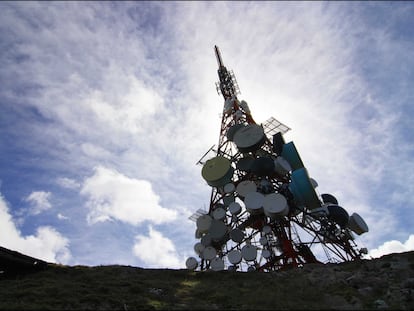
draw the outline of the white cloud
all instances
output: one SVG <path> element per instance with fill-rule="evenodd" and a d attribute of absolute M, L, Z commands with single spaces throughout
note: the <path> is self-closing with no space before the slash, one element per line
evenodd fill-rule
<path fill-rule="evenodd" d="M 64 214 L 58 213 L 57 216 L 58 219 L 63 220 L 68 220 L 69 218 L 69 217 L 62 215 Z"/>
<path fill-rule="evenodd" d="M 134 225 L 140 224 L 145 221 L 149 221 L 158 224 L 176 219 L 176 212 L 159 205 L 159 199 L 158 195 L 154 193 L 151 185 L 148 181 L 130 178 L 114 170 L 100 166 L 95 169 L 94 175 L 85 180 L 80 193 L 86 196 L 88 200 L 86 204 L 90 211 L 87 216 L 87 220 L 91 224 L 104 221 L 113 220 L 119 220 Z"/>
<path fill-rule="evenodd" d="M 66 263 L 70 260 L 71 256 L 69 248 L 69 240 L 52 227 L 48 226 L 44 226 L 37 228 L 35 235 L 22 236 L 20 231 L 16 227 L 10 214 L 9 213 L 9 209 L 3 197 L 0 194 L 0 226 L 1 230 L 0 239 L 0 245 L 9 249 L 17 251 L 30 256 L 44 260 L 48 262 Z"/>
<path fill-rule="evenodd" d="M 153 229 L 152 226 L 149 226 L 149 236 L 139 235 L 136 236 L 136 241 L 133 247 L 133 253 L 149 267 L 152 268 L 183 268 L 183 262 L 178 256 L 175 247 L 173 243 L 170 239 L 163 236 L 160 232 Z"/>
<path fill-rule="evenodd" d="M 73 179 L 68 178 L 64 177 L 61 177 L 57 179 L 57 182 L 60 186 L 64 188 L 71 189 L 75 190 L 80 188 L 80 183 Z"/>
<path fill-rule="evenodd" d="M 406 252 L 410 251 L 414 251 L 414 234 L 410 234 L 409 238 L 403 243 L 397 240 L 395 240 L 387 241 L 378 247 L 378 248 L 370 250 L 367 257 L 377 258 L 387 254 L 396 253 Z"/>
<path fill-rule="evenodd" d="M 39 191 L 34 191 L 28 196 L 24 199 L 25 201 L 30 203 L 31 207 L 30 212 L 35 215 L 40 214 L 40 213 L 49 209 L 53 206 L 51 204 L 49 201 L 51 196 L 51 192 Z"/>

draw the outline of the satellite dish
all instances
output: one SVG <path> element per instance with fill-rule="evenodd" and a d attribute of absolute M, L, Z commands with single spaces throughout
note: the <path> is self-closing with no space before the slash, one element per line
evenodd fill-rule
<path fill-rule="evenodd" d="M 194 246 L 194 251 L 195 249 L 196 254 L 200 255 L 202 253 L 205 248 L 205 247 L 201 242 L 197 242 Z"/>
<path fill-rule="evenodd" d="M 229 141 L 233 141 L 234 136 L 237 131 L 244 127 L 245 127 L 245 125 L 241 123 L 236 123 L 238 124 L 235 124 L 228 129 L 226 136 Z"/>
<path fill-rule="evenodd" d="M 246 209 L 250 214 L 257 215 L 263 213 L 263 211 L 264 195 L 258 192 L 249 192 L 246 196 L 244 201 Z"/>
<path fill-rule="evenodd" d="M 224 157 L 218 156 L 211 159 L 207 160 L 202 169 L 202 176 L 210 186 L 215 187 L 221 187 L 230 182 L 233 175 L 234 169 L 231 165 L 230 161 Z"/>
<path fill-rule="evenodd" d="M 217 254 L 216 249 L 211 246 L 207 246 L 203 251 L 203 258 L 207 260 L 211 260 L 215 258 Z"/>
<path fill-rule="evenodd" d="M 321 194 L 322 201 L 326 204 L 332 203 L 330 204 L 338 205 L 338 201 L 337 200 L 333 195 L 329 194 Z"/>
<path fill-rule="evenodd" d="M 224 223 L 224 222 L 217 220 L 213 220 L 209 230 L 210 235 L 213 241 L 221 241 L 224 237 L 227 232 L 227 227 Z"/>
<path fill-rule="evenodd" d="M 221 258 L 217 257 L 211 261 L 211 269 L 214 271 L 219 271 L 224 270 L 224 262 Z"/>
<path fill-rule="evenodd" d="M 233 183 L 229 183 L 225 185 L 223 190 L 225 190 L 223 191 L 227 194 L 232 193 L 235 191 L 235 185 Z"/>
<path fill-rule="evenodd" d="M 270 234 L 272 231 L 271 227 L 267 225 L 266 225 L 262 228 L 262 232 L 265 234 Z"/>
<path fill-rule="evenodd" d="M 275 164 L 273 159 L 269 157 L 260 157 L 256 159 L 255 159 L 252 165 L 251 170 L 252 173 L 258 176 L 264 176 L 272 174 L 275 168 Z"/>
<path fill-rule="evenodd" d="M 274 191 L 273 186 L 271 182 L 265 179 L 262 179 L 259 183 L 258 187 L 258 191 L 264 194 L 268 194 L 273 192 Z"/>
<path fill-rule="evenodd" d="M 213 218 L 216 220 L 223 220 L 225 218 L 226 214 L 225 210 L 222 208 L 216 208 L 213 212 Z"/>
<path fill-rule="evenodd" d="M 237 266 L 233 265 L 232 265 L 228 267 L 228 271 L 236 271 L 237 270 Z"/>
<path fill-rule="evenodd" d="M 201 238 L 203 234 L 197 229 L 195 231 L 195 237 L 196 239 L 200 239 Z"/>
<path fill-rule="evenodd" d="M 206 247 L 211 245 L 212 243 L 212 238 L 210 234 L 211 233 L 208 233 L 204 235 L 201 239 L 201 243 Z"/>
<path fill-rule="evenodd" d="M 266 139 L 263 128 L 256 124 L 249 124 L 236 132 L 233 139 L 236 145 L 240 152 L 245 153 L 252 152 L 258 150 L 262 146 Z"/>
<path fill-rule="evenodd" d="M 252 192 L 256 192 L 257 188 L 256 184 L 254 181 L 246 180 L 241 182 L 237 185 L 236 190 L 240 197 L 244 198 L 248 193 Z"/>
<path fill-rule="evenodd" d="M 343 208 L 337 205 L 328 205 L 327 208 L 329 212 L 328 217 L 330 219 L 337 223 L 341 228 L 345 228 L 348 225 L 349 221 L 349 216 L 346 210 Z"/>
<path fill-rule="evenodd" d="M 230 251 L 227 256 L 228 256 L 228 259 L 231 264 L 236 265 L 240 263 L 242 259 L 242 256 L 240 251 L 235 249 L 231 251 Z"/>
<path fill-rule="evenodd" d="M 243 110 L 248 114 L 250 114 L 250 110 L 246 101 L 242 100 L 241 99 L 240 105 Z"/>
<path fill-rule="evenodd" d="M 226 100 L 225 101 L 223 109 L 223 113 L 227 115 L 231 114 L 232 111 L 234 106 L 234 102 L 233 104 L 234 99 L 232 98 Z"/>
<path fill-rule="evenodd" d="M 286 198 L 282 195 L 278 193 L 271 193 L 273 194 L 269 194 L 264 197 L 263 205 L 264 213 L 265 215 L 271 217 L 272 219 L 276 219 L 278 217 L 287 215 L 289 211 L 289 207 Z"/>
<path fill-rule="evenodd" d="M 244 237 L 244 232 L 240 229 L 236 228 L 230 231 L 230 237 L 233 241 L 237 243 L 241 243 L 243 241 Z"/>
<path fill-rule="evenodd" d="M 223 201 L 225 206 L 229 206 L 231 203 L 235 201 L 235 197 L 232 193 L 231 195 L 227 195 L 223 197 Z"/>
<path fill-rule="evenodd" d="M 262 249 L 262 256 L 266 259 L 270 258 L 271 257 L 271 253 L 268 249 L 264 249 L 263 251 Z"/>
<path fill-rule="evenodd" d="M 262 246 L 263 244 L 263 246 L 268 244 L 268 241 L 266 237 L 265 236 L 261 236 L 263 237 L 260 237 L 259 242 Z"/>
<path fill-rule="evenodd" d="M 357 234 L 360 235 L 369 231 L 368 226 L 360 215 L 356 213 L 354 213 L 350 216 L 349 223 L 349 228 Z"/>
<path fill-rule="evenodd" d="M 241 208 L 240 204 L 236 202 L 232 202 L 229 206 L 229 210 L 232 215 L 237 215 L 241 212 Z"/>
<path fill-rule="evenodd" d="M 212 218 L 208 215 L 203 215 L 199 217 L 198 218 L 196 222 L 197 230 L 201 233 L 206 233 L 210 227 L 212 220 Z"/>
<path fill-rule="evenodd" d="M 234 113 L 236 121 L 239 121 L 243 115 L 243 112 L 240 110 L 238 110 Z"/>
<path fill-rule="evenodd" d="M 318 184 L 316 180 L 312 178 L 309 178 L 311 183 L 314 188 L 317 188 L 318 186 Z"/>
<path fill-rule="evenodd" d="M 191 270 L 195 270 L 197 268 L 198 264 L 197 260 L 193 257 L 189 257 L 186 261 L 186 265 L 187 269 Z"/>
<path fill-rule="evenodd" d="M 221 203 L 217 202 L 219 203 L 215 203 L 214 206 L 215 210 L 217 208 L 221 208 L 225 209 L 225 205 Z"/>
<path fill-rule="evenodd" d="M 236 164 L 236 168 L 242 171 L 249 172 L 250 172 L 252 166 L 255 159 L 253 157 L 249 156 L 247 156 L 239 159 Z"/>
<path fill-rule="evenodd" d="M 250 244 L 251 245 L 246 245 L 242 248 L 241 252 L 243 259 L 245 259 L 247 261 L 253 261 L 256 259 L 257 255 L 257 248 L 254 246 Z"/>

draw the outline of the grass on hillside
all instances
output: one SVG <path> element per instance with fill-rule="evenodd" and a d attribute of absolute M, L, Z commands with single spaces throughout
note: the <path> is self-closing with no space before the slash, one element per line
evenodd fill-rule
<path fill-rule="evenodd" d="M 283 285 L 287 282 L 281 273 L 247 273 L 223 271 L 219 272 L 194 272 L 183 270 L 142 269 L 125 266 L 101 266 L 96 267 L 76 266 L 72 267 L 52 265 L 47 270 L 18 277 L 1 280 L 0 298 L 0 309 L 43 309 L 47 310 L 56 309 L 113 309 L 122 310 L 145 309 L 248 309 L 252 306 L 258 306 L 262 309 L 284 309 L 303 301 L 303 307 L 312 307 L 309 303 L 312 299 L 312 291 L 302 290 L 307 281 L 300 277 L 289 280 L 289 287 Z M 288 288 L 294 288 L 297 282 L 297 293 L 288 292 Z M 296 296 L 294 303 L 286 298 Z M 317 307 L 319 301 L 315 301 L 313 307 Z"/>

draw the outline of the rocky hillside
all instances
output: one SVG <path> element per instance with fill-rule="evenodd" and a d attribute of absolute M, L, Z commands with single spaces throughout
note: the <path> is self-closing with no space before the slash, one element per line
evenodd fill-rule
<path fill-rule="evenodd" d="M 50 265 L 42 271 L 10 276 L 4 275 L 0 276 L 0 309 L 38 309 L 64 309 L 123 310 L 146 309 L 299 309 L 356 309 L 385 310 L 389 309 L 414 310 L 414 251 L 400 254 L 391 254 L 378 259 L 338 264 L 313 264 L 300 268 L 271 273 L 249 272 L 193 272 L 185 270 L 147 269 L 125 266 L 99 266 L 95 267 Z"/>

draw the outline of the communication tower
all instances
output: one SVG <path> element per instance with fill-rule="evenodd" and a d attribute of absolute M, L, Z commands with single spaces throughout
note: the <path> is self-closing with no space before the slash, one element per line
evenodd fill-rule
<path fill-rule="evenodd" d="M 346 210 L 338 205 L 337 199 L 331 194 L 318 194 L 316 181 L 310 177 L 293 142 L 286 142 L 283 135 L 291 129 L 271 116 L 264 124 L 257 124 L 254 120 L 247 102 L 236 98 L 240 93 L 234 73 L 224 66 L 219 48 L 215 46 L 215 54 L 217 59 L 219 80 L 216 84 L 216 90 L 224 97 L 224 104 L 218 146 L 212 146 L 196 164 L 202 165 L 201 175 L 212 190 L 208 212 L 200 209 L 190 217 L 196 224 L 195 238 L 200 240 L 194 245 L 194 250 L 198 257 L 189 257 L 186 262 L 187 269 L 194 270 L 273 271 L 289 267 L 298 267 L 308 263 L 321 263 L 350 261 L 358 259 L 368 251 L 364 248 L 357 250 L 354 233 L 358 235 L 368 232 L 368 226 L 360 215 L 353 213 L 350 217 Z"/>

